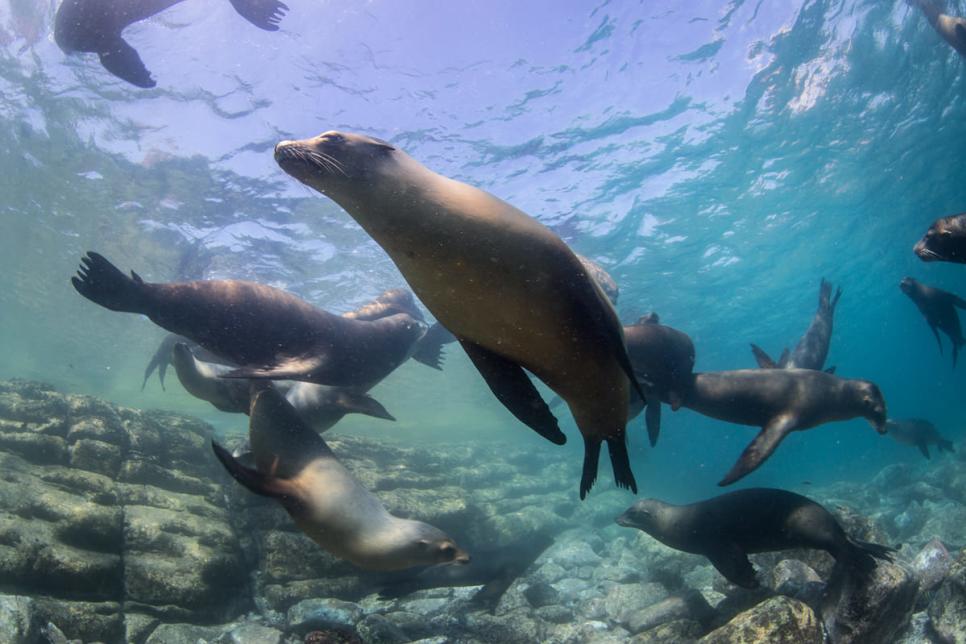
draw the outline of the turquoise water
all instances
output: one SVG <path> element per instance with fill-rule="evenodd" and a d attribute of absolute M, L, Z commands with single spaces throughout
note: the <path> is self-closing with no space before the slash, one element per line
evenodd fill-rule
<path fill-rule="evenodd" d="M 843 287 L 830 356 L 840 375 L 872 379 L 882 387 L 892 417 L 926 416 L 954 440 L 963 437 L 966 366 L 952 371 L 915 308 L 897 288 L 905 275 L 964 295 L 966 281 L 962 266 L 920 263 L 910 248 L 935 218 L 964 210 L 966 107 L 963 102 L 963 59 L 942 41 L 917 11 L 902 2 L 716 2 L 568 3 L 295 2 L 278 33 L 261 32 L 237 17 L 228 2 L 185 2 L 125 32 L 158 80 L 157 89 L 140 90 L 109 76 L 91 55 L 65 56 L 52 41 L 53 5 L 5 0 L 0 5 L 0 271 L 0 377 L 33 378 L 135 407 L 158 407 L 199 415 L 223 431 L 243 431 L 244 419 L 219 413 L 185 394 L 170 375 L 167 393 L 154 381 L 141 393 L 141 374 L 163 333 L 144 318 L 107 312 L 78 297 L 68 282 L 83 252 L 93 249 L 151 281 L 243 277 L 283 287 L 332 312 L 346 311 L 403 280 L 382 252 L 336 205 L 284 175 L 271 157 L 276 141 L 338 128 L 388 139 L 434 170 L 488 190 L 546 223 L 579 252 L 604 264 L 621 286 L 619 314 L 626 323 L 651 310 L 695 340 L 698 371 L 753 367 L 749 341 L 774 354 L 795 343 L 811 319 L 821 276 Z M 372 392 L 400 420 L 394 425 L 350 417 L 337 430 L 426 445 L 455 440 L 512 440 L 531 450 L 571 449 L 578 470 L 580 441 L 569 417 L 564 424 L 572 444 L 560 449 L 540 440 L 501 409 L 458 347 L 449 347 L 444 374 L 408 362 Z M 631 454 L 641 493 L 681 500 L 707 496 L 755 432 L 682 411 L 665 414 L 661 444 L 648 448 L 640 417 L 630 428 Z M 887 463 L 921 458 L 856 420 L 792 435 L 747 484 L 787 486 L 868 477 Z M 950 3 L 950 13 L 966 13 L 966 3 Z M 607 464 L 598 486 L 611 486 Z"/>

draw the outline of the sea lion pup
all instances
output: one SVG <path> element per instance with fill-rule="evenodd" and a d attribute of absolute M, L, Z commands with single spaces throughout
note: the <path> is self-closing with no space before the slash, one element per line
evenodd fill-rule
<path fill-rule="evenodd" d="M 380 597 L 390 598 L 403 597 L 420 590 L 443 587 L 460 587 L 482 585 L 469 602 L 493 612 L 503 595 L 513 582 L 525 573 L 533 563 L 555 541 L 549 534 L 539 533 L 499 548 L 474 549 L 473 561 L 464 566 L 435 566 L 419 570 L 412 570 L 385 576 L 381 581 Z"/>
<path fill-rule="evenodd" d="M 939 5 L 932 0 L 906 0 L 911 4 L 919 7 L 930 24 L 939 35 L 962 56 L 966 57 L 966 20 L 960 17 L 955 17 L 942 13 Z"/>
<path fill-rule="evenodd" d="M 954 294 L 943 290 L 925 285 L 907 276 L 900 283 L 900 288 L 916 305 L 925 318 L 937 341 L 941 356 L 943 351 L 939 330 L 943 331 L 948 337 L 952 346 L 952 360 L 954 369 L 957 363 L 959 348 L 966 343 L 962 333 L 959 317 L 955 307 L 966 309 L 966 301 Z"/>
<path fill-rule="evenodd" d="M 91 252 L 82 259 L 82 265 L 72 283 L 82 296 L 110 310 L 143 314 L 170 332 L 187 337 L 223 359 L 240 366 L 222 375 L 226 377 L 299 380 L 321 384 L 369 389 L 409 358 L 416 342 L 425 333 L 425 326 L 407 314 L 400 313 L 372 321 L 351 320 L 319 309 L 282 290 L 252 282 L 237 280 L 205 280 L 177 283 L 146 283 L 134 271 L 129 278 L 99 254 Z"/>
<path fill-rule="evenodd" d="M 693 379 L 693 369 L 695 361 L 695 348 L 689 336 L 671 327 L 661 324 L 657 313 L 649 313 L 638 320 L 636 324 L 624 326 L 624 333 L 627 350 L 635 373 L 648 399 L 646 406 L 645 418 L 650 444 L 655 446 L 660 432 L 661 402 L 668 403 L 675 412 L 679 409 L 688 393 Z M 635 418 L 645 405 L 636 393 L 631 391 L 629 418 Z"/>
<path fill-rule="evenodd" d="M 396 420 L 382 405 L 366 393 L 346 388 L 332 387 L 297 381 L 279 381 L 274 384 L 306 423 L 319 433 L 324 433 L 349 413 L 357 413 L 388 420 Z M 186 344 L 179 343 L 174 346 L 172 360 L 178 378 L 185 390 L 197 398 L 207 401 L 223 412 L 248 414 L 250 409 L 250 381 L 239 379 L 227 379 L 219 376 L 232 368 L 226 366 L 198 360 Z"/>
<path fill-rule="evenodd" d="M 138 87 L 148 88 L 155 87 L 156 83 L 142 61 L 137 51 L 121 37 L 123 30 L 133 23 L 144 20 L 177 4 L 183 0 L 62 0 L 55 17 L 54 37 L 57 44 L 64 53 L 82 52 L 97 53 L 105 69 L 114 75 Z M 289 7 L 277 0 L 230 0 L 232 5 L 239 14 L 257 27 L 269 31 L 277 31 L 279 22 Z"/>
<path fill-rule="evenodd" d="M 966 213 L 961 213 L 936 220 L 925 234 L 914 246 L 914 251 L 920 259 L 927 262 L 934 261 L 941 261 L 957 263 L 966 263 Z"/>
<path fill-rule="evenodd" d="M 895 420 L 889 419 L 886 423 L 886 428 L 888 435 L 900 443 L 917 447 L 926 459 L 931 459 L 929 444 L 935 444 L 940 452 L 954 452 L 953 443 L 942 436 L 934 425 L 927 420 L 914 418 L 912 419 Z"/>
<path fill-rule="evenodd" d="M 775 450 L 781 441 L 793 431 L 805 430 L 827 422 L 863 417 L 880 433 L 885 433 L 886 407 L 880 390 L 874 383 L 865 380 L 845 379 L 819 371 L 803 369 L 780 369 L 768 370 L 751 369 L 745 370 L 695 374 L 683 405 L 706 416 L 727 422 L 761 427 L 761 431 L 743 452 L 739 459 L 718 485 L 723 486 L 733 483 L 759 467 Z"/>
<path fill-rule="evenodd" d="M 773 361 L 758 345 L 751 344 L 752 351 L 760 368 L 772 369 L 779 368 L 794 368 L 822 370 L 828 354 L 832 334 L 834 311 L 841 294 L 841 288 L 837 289 L 833 298 L 831 294 L 832 287 L 823 277 L 820 284 L 819 305 L 807 330 L 791 353 L 784 349 L 778 362 Z M 830 367 L 826 372 L 835 373 L 835 367 Z"/>
<path fill-rule="evenodd" d="M 468 563 L 470 558 L 442 531 L 424 522 L 398 518 L 388 512 L 378 498 L 365 489 L 337 459 L 321 437 L 303 422 L 293 407 L 272 386 L 253 392 L 250 416 L 250 440 L 256 469 L 246 468 L 217 443 L 211 442 L 216 456 L 234 478 L 254 493 L 277 499 L 291 516 L 298 528 L 324 549 L 364 569 L 388 571 L 446 563 Z"/>
<path fill-rule="evenodd" d="M 876 559 L 891 561 L 894 548 L 850 539 L 833 515 L 820 505 L 803 496 L 779 489 L 754 488 L 736 491 L 688 505 L 673 505 L 654 499 L 639 500 L 615 519 L 618 525 L 640 529 L 671 548 L 707 557 L 710 562 L 728 581 L 742 587 L 752 589 L 759 586 L 755 571 L 747 554 L 798 548 L 813 548 L 827 551 L 837 562 L 862 574 L 868 574 L 876 566 Z"/>
<path fill-rule="evenodd" d="M 567 439 L 524 369 L 534 374 L 567 402 L 586 443 L 579 497 L 584 498 L 595 481 L 601 441 L 607 441 L 617 486 L 636 490 L 624 437 L 630 386 L 638 387 L 624 344 L 620 322 L 606 297 L 568 246 L 549 229 L 516 208 L 475 187 L 438 175 L 390 144 L 367 136 L 330 131 L 308 140 L 279 142 L 274 158 L 285 172 L 336 201 L 385 249 L 420 300 L 444 327 L 455 335 L 497 398 L 520 420 L 554 443 L 561 444 Z"/>

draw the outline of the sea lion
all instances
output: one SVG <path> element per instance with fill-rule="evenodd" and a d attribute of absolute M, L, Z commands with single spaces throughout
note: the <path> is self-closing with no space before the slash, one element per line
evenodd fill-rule
<path fill-rule="evenodd" d="M 660 418 L 661 402 L 668 403 L 675 412 L 679 409 L 691 386 L 695 359 L 695 349 L 690 337 L 677 329 L 661 324 L 657 313 L 650 313 L 640 318 L 636 324 L 624 326 L 625 343 L 635 373 L 647 397 L 645 420 L 651 446 L 656 444 L 660 430 Z M 630 399 L 629 418 L 635 418 L 645 405 L 633 390 Z"/>
<path fill-rule="evenodd" d="M 177 4 L 183 0 L 63 0 L 55 15 L 54 37 L 57 44 L 64 53 L 82 52 L 97 53 L 104 68 L 114 75 L 138 87 L 145 88 L 155 87 L 156 83 L 142 61 L 137 51 L 121 37 L 123 30 L 133 23 L 144 20 Z M 277 31 L 280 20 L 289 7 L 277 0 L 230 0 L 232 5 L 240 15 L 257 27 L 269 31 Z"/>
<path fill-rule="evenodd" d="M 89 252 L 72 282 L 76 290 L 86 298 L 110 310 L 143 314 L 168 331 L 188 338 L 225 360 L 240 366 L 226 373 L 222 377 L 296 380 L 368 390 L 410 357 L 416 342 L 425 332 L 425 325 L 406 314 L 400 313 L 372 321 L 352 320 L 321 310 L 280 289 L 241 280 L 205 280 L 177 283 L 146 283 L 134 271 L 129 278 L 99 254 Z"/>
<path fill-rule="evenodd" d="M 520 420 L 554 443 L 561 444 L 567 439 L 524 369 L 536 376 L 567 402 L 586 443 L 580 495 L 583 499 L 595 481 L 601 441 L 607 441 L 617 486 L 636 490 L 624 436 L 630 387 L 638 387 L 624 344 L 622 330 L 613 307 L 570 248 L 550 230 L 515 207 L 475 187 L 436 174 L 400 150 L 383 141 L 356 134 L 330 131 L 309 140 L 280 142 L 275 149 L 275 159 L 285 172 L 336 201 L 383 247 L 421 301 L 444 327 L 455 335 L 497 398 Z"/>
<path fill-rule="evenodd" d="M 957 263 L 966 263 L 966 213 L 962 213 L 937 219 L 925 234 L 914 246 L 914 251 L 920 259 L 927 262 L 934 261 L 941 261 Z"/>
<path fill-rule="evenodd" d="M 506 591 L 554 541 L 553 537 L 544 533 L 539 533 L 503 547 L 474 549 L 473 561 L 463 566 L 434 566 L 420 570 L 408 571 L 387 576 L 378 582 L 381 587 L 380 597 L 389 598 L 403 597 L 420 590 L 445 587 L 483 586 L 470 600 L 471 604 L 493 611 Z"/>
<path fill-rule="evenodd" d="M 728 493 L 703 501 L 687 505 L 674 505 L 655 499 L 639 500 L 615 520 L 618 525 L 640 529 L 671 548 L 690 553 L 703 555 L 730 582 L 750 590 L 759 586 L 755 570 L 748 559 L 748 554 L 799 548 L 825 549 L 837 562 L 862 574 L 868 574 L 876 565 L 875 559 L 891 561 L 894 548 L 850 539 L 833 515 L 820 505 L 804 496 L 778 489 L 752 488 Z"/>
<path fill-rule="evenodd" d="M 948 337 L 952 346 L 952 360 L 954 369 L 957 363 L 959 347 L 966 345 L 966 340 L 963 336 L 957 311 L 954 307 L 966 309 L 966 301 L 954 294 L 943 290 L 925 285 L 907 276 L 900 283 L 900 288 L 916 305 L 925 318 L 937 341 L 941 356 L 943 351 L 939 330 L 943 331 Z"/>
<path fill-rule="evenodd" d="M 785 348 L 777 364 L 761 348 L 754 344 L 750 346 L 760 368 L 774 369 L 779 368 L 794 368 L 822 370 L 828 355 L 833 326 L 834 311 L 841 294 L 841 288 L 837 289 L 834 297 L 831 296 L 831 284 L 822 278 L 820 286 L 819 304 L 811 323 L 791 354 Z M 835 373 L 835 366 L 825 370 L 829 373 Z"/>
<path fill-rule="evenodd" d="M 396 420 L 380 403 L 363 392 L 347 388 L 333 387 L 298 381 L 278 381 L 274 385 L 297 412 L 304 422 L 320 434 L 328 430 L 349 413 L 357 413 L 388 420 Z M 186 391 L 198 398 L 207 401 L 221 411 L 229 413 L 250 413 L 250 380 L 219 377 L 232 367 L 199 361 L 185 343 L 178 343 L 173 347 L 172 362 L 179 380 Z"/>
<path fill-rule="evenodd" d="M 931 0 L 906 0 L 911 4 L 919 7 L 930 24 L 939 35 L 962 56 L 966 57 L 966 19 L 949 15 L 942 13 L 940 7 Z"/>
<path fill-rule="evenodd" d="M 706 416 L 727 422 L 761 427 L 761 432 L 745 449 L 739 459 L 718 485 L 723 486 L 733 483 L 759 467 L 775 450 L 780 442 L 793 431 L 805 430 L 828 422 L 864 416 L 879 433 L 885 433 L 886 409 L 882 394 L 874 383 L 865 380 L 845 379 L 819 371 L 803 369 L 782 369 L 768 370 L 751 369 L 745 370 L 695 374 L 683 405 Z"/>
<path fill-rule="evenodd" d="M 341 314 L 344 318 L 365 321 L 374 321 L 399 313 L 406 313 L 419 322 L 424 322 L 424 317 L 416 305 L 411 292 L 404 289 L 391 289 L 384 292 L 371 301 L 354 310 Z M 168 334 L 163 339 L 146 367 L 142 384 L 143 391 L 151 374 L 157 369 L 162 390 L 165 386 L 164 381 L 167 367 L 170 363 L 173 347 L 179 343 L 185 343 L 197 359 L 203 362 L 221 364 L 232 364 L 187 338 L 174 334 Z M 435 369 L 441 369 L 442 356 L 441 351 L 443 343 L 433 334 L 433 326 L 416 342 L 411 358 Z"/>
<path fill-rule="evenodd" d="M 944 451 L 952 453 L 954 449 L 951 441 L 943 437 L 932 423 L 926 420 L 914 418 L 912 419 L 895 420 L 889 419 L 886 423 L 886 429 L 889 436 L 903 444 L 916 446 L 926 459 L 931 459 L 929 444 L 935 444 L 940 453 Z"/>
<path fill-rule="evenodd" d="M 320 436 L 303 422 L 293 407 L 272 386 L 253 392 L 250 416 L 250 440 L 255 463 L 255 470 L 242 465 L 222 447 L 213 441 L 212 446 L 217 457 L 233 477 L 252 492 L 277 499 L 293 519 L 297 527 L 327 551 L 367 570 L 389 571 L 446 563 L 468 563 L 470 558 L 442 531 L 424 522 L 399 518 L 390 514 L 376 496 L 367 491 L 338 460 Z"/>

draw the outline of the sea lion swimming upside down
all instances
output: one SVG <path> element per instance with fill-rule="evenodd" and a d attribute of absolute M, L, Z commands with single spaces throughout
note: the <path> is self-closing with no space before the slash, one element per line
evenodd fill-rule
<path fill-rule="evenodd" d="M 637 491 L 624 439 L 629 391 L 632 386 L 644 397 L 636 382 L 624 344 L 621 326 L 610 303 L 576 256 L 558 236 L 526 214 L 481 189 L 438 175 L 390 144 L 366 136 L 331 131 L 302 141 L 283 141 L 276 146 L 275 158 L 285 172 L 336 201 L 384 248 L 421 301 L 444 327 L 455 335 L 497 398 L 520 420 L 551 441 L 560 444 L 567 440 L 524 369 L 544 382 L 567 402 L 586 443 L 580 495 L 583 499 L 595 481 L 601 441 L 607 441 L 617 485 Z"/>
<path fill-rule="evenodd" d="M 304 533 L 329 552 L 367 570 L 389 571 L 446 563 L 468 563 L 470 558 L 442 531 L 424 522 L 395 517 L 340 463 L 321 437 L 304 423 L 289 403 L 271 385 L 253 393 L 250 415 L 250 441 L 256 469 L 245 467 L 220 446 L 212 442 L 216 456 L 234 478 L 254 493 L 277 499 Z"/>

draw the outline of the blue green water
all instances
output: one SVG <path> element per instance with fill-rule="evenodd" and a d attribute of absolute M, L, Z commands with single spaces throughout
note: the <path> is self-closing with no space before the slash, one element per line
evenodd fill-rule
<path fill-rule="evenodd" d="M 108 75 L 92 56 L 65 56 L 52 41 L 53 4 L 0 0 L 0 377 L 32 378 L 136 407 L 160 407 L 199 415 L 225 431 L 241 431 L 245 422 L 192 400 L 171 377 L 167 393 L 154 380 L 140 392 L 142 370 L 163 334 L 144 318 L 107 312 L 76 295 L 68 281 L 84 251 L 95 250 L 152 281 L 228 277 L 258 280 L 288 289 L 333 312 L 345 311 L 403 280 L 379 248 L 336 205 L 281 173 L 270 154 L 276 141 L 340 128 L 385 138 L 440 173 L 483 187 L 543 221 L 579 252 L 603 263 L 621 286 L 619 314 L 626 323 L 651 310 L 695 340 L 698 371 L 753 367 L 748 343 L 754 341 L 774 355 L 797 341 L 814 311 L 821 276 L 843 288 L 829 360 L 843 376 L 873 379 L 882 387 L 892 417 L 926 416 L 955 440 L 963 436 L 966 364 L 954 371 L 897 282 L 906 275 L 966 295 L 966 274 L 961 266 L 921 263 L 910 250 L 933 219 L 966 209 L 964 60 L 938 37 L 919 12 L 901 1 L 669 2 L 327 2 L 293 1 L 279 33 L 261 32 L 236 16 L 228 2 L 187 1 L 125 32 L 159 82 L 154 90 L 139 90 Z M 500 407 L 457 347 L 450 347 L 444 374 L 409 362 L 372 392 L 399 420 L 395 425 L 350 417 L 337 430 L 429 444 L 444 440 L 510 440 L 529 450 L 571 449 L 579 467 L 579 439 L 562 449 L 539 440 Z M 681 499 L 708 495 L 756 430 L 704 419 L 691 411 L 666 412 L 659 447 L 647 448 L 641 418 L 629 430 L 632 457 L 641 492 Z M 919 460 L 918 452 L 877 435 L 863 420 L 793 434 L 747 484 L 782 485 L 865 478 L 889 462 Z M 966 14 L 966 2 L 949 2 L 949 13 Z M 570 418 L 563 429 L 578 438 Z"/>

